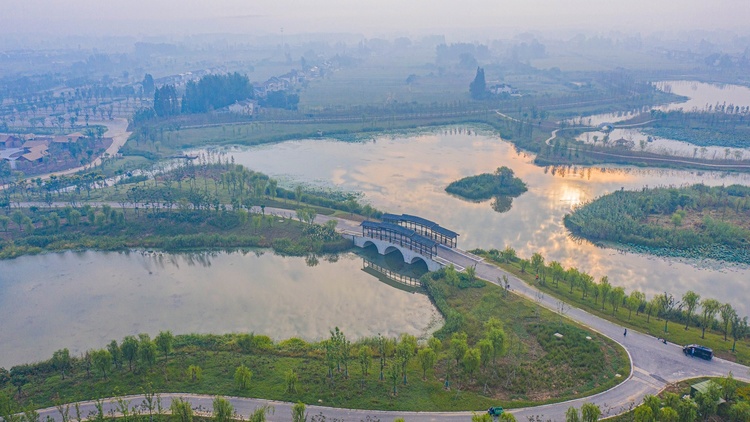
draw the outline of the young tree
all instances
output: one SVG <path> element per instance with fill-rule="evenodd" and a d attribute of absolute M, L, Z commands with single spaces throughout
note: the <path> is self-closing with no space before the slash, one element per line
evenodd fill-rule
<path fill-rule="evenodd" d="M 622 303 L 625 296 L 625 290 L 621 287 L 615 287 L 610 294 L 610 302 L 612 306 L 613 310 L 613 316 L 614 316 Z"/>
<path fill-rule="evenodd" d="M 190 365 L 187 370 L 187 374 L 191 379 L 192 382 L 199 382 L 202 377 L 202 370 L 199 366 L 195 365 Z"/>
<path fill-rule="evenodd" d="M 135 337 L 131 336 L 126 336 L 123 340 L 121 344 L 121 348 L 124 359 L 128 361 L 129 365 L 129 369 L 132 373 L 133 367 L 133 362 L 138 356 L 139 342 Z"/>
<path fill-rule="evenodd" d="M 372 363 L 372 351 L 369 346 L 363 345 L 359 351 L 358 357 L 358 361 L 360 365 L 361 372 L 363 377 L 366 377 L 368 375 L 369 369 Z"/>
<path fill-rule="evenodd" d="M 539 252 L 536 252 L 532 255 L 530 263 L 532 267 L 538 275 L 540 267 L 543 267 L 545 259 L 544 258 Z"/>
<path fill-rule="evenodd" d="M 636 310 L 638 316 L 638 311 L 642 305 L 645 301 L 645 296 L 642 292 L 634 291 L 626 298 L 626 305 L 629 311 L 628 320 L 630 320 L 633 310 Z"/>
<path fill-rule="evenodd" d="M 454 333 L 451 339 L 450 344 L 451 354 L 458 365 L 468 349 L 467 337 L 466 333 L 460 332 L 462 333 Z"/>
<path fill-rule="evenodd" d="M 706 420 L 717 413 L 719 401 L 721 397 L 721 393 L 719 385 L 712 381 L 711 381 L 706 391 L 704 392 L 698 392 L 695 397 L 695 400 L 698 406 L 698 413 Z"/>
<path fill-rule="evenodd" d="M 165 360 L 168 360 L 169 353 L 172 351 L 172 347 L 174 340 L 173 334 L 169 331 L 161 331 L 154 340 L 159 351 L 165 356 Z"/>
<path fill-rule="evenodd" d="M 478 414 L 474 412 L 472 414 L 471 422 L 493 422 L 493 418 L 487 413 L 482 413 Z M 398 420 L 394 420 L 394 422 L 398 422 Z M 402 422 L 406 422 L 403 419 L 402 420 Z"/>
<path fill-rule="evenodd" d="M 740 318 L 736 313 L 732 316 L 731 329 L 733 339 L 732 352 L 736 352 L 736 344 L 738 340 L 742 340 L 747 336 L 748 332 L 748 317 Z"/>
<path fill-rule="evenodd" d="M 721 393 L 724 400 L 731 402 L 737 399 L 737 392 L 739 387 L 739 383 L 734 377 L 731 371 L 730 371 L 727 376 L 719 378 L 718 383 L 721 388 Z"/>
<path fill-rule="evenodd" d="M 692 422 L 698 420 L 698 407 L 696 403 L 689 397 L 681 399 L 681 400 L 676 410 L 677 410 L 680 421 L 685 421 Z"/>
<path fill-rule="evenodd" d="M 406 334 L 402 334 L 399 343 L 397 347 L 397 353 L 398 359 L 401 365 L 403 379 L 403 383 L 407 385 L 407 379 L 406 368 L 409 362 L 412 358 L 417 348 L 417 342 L 416 337 Z"/>
<path fill-rule="evenodd" d="M 391 382 L 392 386 L 392 393 L 394 396 L 397 395 L 397 386 L 400 375 L 400 371 L 397 362 L 392 362 L 388 370 L 388 377 Z"/>
<path fill-rule="evenodd" d="M 677 304 L 673 296 L 666 292 L 665 293 L 656 297 L 659 309 L 663 314 L 665 320 L 664 333 L 668 332 L 668 321 L 673 309 L 677 306 Z"/>
<path fill-rule="evenodd" d="M 716 314 L 721 306 L 721 305 L 717 300 L 713 299 L 706 299 L 702 304 L 701 323 L 702 333 L 701 338 L 705 338 L 705 332 L 706 328 L 710 326 L 713 322 Z"/>
<path fill-rule="evenodd" d="M 436 355 L 434 351 L 430 347 L 426 347 L 419 350 L 417 358 L 423 371 L 423 380 L 427 379 L 426 378 L 426 372 L 433 367 L 436 361 Z"/>
<path fill-rule="evenodd" d="M 559 280 L 563 278 L 565 274 L 565 271 L 562 265 L 557 261 L 551 261 L 549 265 L 550 272 L 554 283 L 555 283 L 555 287 L 559 287 Z"/>
<path fill-rule="evenodd" d="M 581 408 L 582 422 L 596 422 L 599 418 L 601 414 L 601 410 L 597 405 L 590 403 L 584 403 Z"/>
<path fill-rule="evenodd" d="M 734 404 L 730 407 L 729 412 L 730 417 L 732 421 L 740 422 L 749 421 L 750 419 L 750 403 L 743 401 Z"/>
<path fill-rule="evenodd" d="M 170 409 L 172 414 L 172 418 L 174 422 L 193 422 L 193 412 L 192 407 L 190 402 L 182 398 L 178 398 L 171 401 Z"/>
<path fill-rule="evenodd" d="M 19 230 L 23 231 L 24 220 L 25 222 L 26 217 L 21 210 L 15 210 L 11 215 L 11 220 L 18 226 Z"/>
<path fill-rule="evenodd" d="M 729 326 L 733 318 L 736 314 L 736 312 L 730 304 L 726 302 L 726 304 L 720 306 L 719 310 L 719 314 L 722 321 L 724 338 L 725 342 L 727 339 L 727 335 L 729 331 Z"/>
<path fill-rule="evenodd" d="M 286 393 L 297 393 L 296 385 L 298 378 L 298 374 L 292 369 L 290 369 L 285 372 Z"/>
<path fill-rule="evenodd" d="M 661 401 L 658 397 L 653 395 L 648 394 L 643 397 L 643 404 L 651 408 L 653 415 L 658 415 L 661 407 Z"/>
<path fill-rule="evenodd" d="M 603 276 L 600 280 L 598 287 L 600 294 L 602 298 L 602 310 L 604 310 L 607 300 L 612 289 L 612 287 L 608 280 L 608 276 Z"/>
<path fill-rule="evenodd" d="M 432 349 L 435 353 L 439 353 L 442 349 L 442 343 L 439 339 L 435 337 L 431 337 L 428 341 L 428 347 Z"/>
<path fill-rule="evenodd" d="M 659 422 L 677 422 L 681 416 L 676 413 L 678 412 L 670 407 L 666 406 L 659 409 Z"/>
<path fill-rule="evenodd" d="M 479 341 L 477 345 L 481 354 L 481 364 L 485 369 L 487 365 L 494 354 L 494 348 L 491 340 L 486 338 Z"/>
<path fill-rule="evenodd" d="M 14 370 L 14 368 L 11 368 L 11 377 L 10 381 L 12 385 L 16 387 L 18 396 L 21 396 L 22 391 L 23 387 L 28 381 L 28 379 L 26 375 L 20 372 Z"/>
<path fill-rule="evenodd" d="M 392 354 L 395 349 L 395 340 L 382 337 L 379 333 L 378 336 L 377 342 L 378 346 L 378 352 L 380 360 L 380 379 L 382 382 L 385 378 L 385 365 L 387 356 Z"/>
<path fill-rule="evenodd" d="M 152 366 L 156 360 L 156 354 L 157 348 L 155 343 L 151 340 L 149 334 L 139 334 L 139 340 L 140 338 L 138 349 L 140 356 L 141 361 L 148 367 Z"/>
<path fill-rule="evenodd" d="M 255 409 L 253 413 L 248 417 L 248 422 L 266 422 L 268 413 L 274 413 L 274 407 L 267 404 Z"/>
<path fill-rule="evenodd" d="M 478 368 L 481 362 L 481 351 L 477 348 L 468 348 L 465 353 L 462 362 L 464 369 L 470 378 L 474 375 L 473 374 Z"/>
<path fill-rule="evenodd" d="M 61 372 L 62 379 L 65 380 L 65 373 L 71 366 L 71 359 L 68 348 L 58 350 L 53 353 L 52 362 L 52 367 L 57 370 Z"/>
<path fill-rule="evenodd" d="M 699 304 L 700 300 L 700 296 L 691 289 L 684 294 L 682 298 L 682 302 L 686 308 L 686 321 L 685 330 L 687 330 L 689 325 L 692 314 L 695 309 Z"/>
<path fill-rule="evenodd" d="M 241 390 L 245 390 L 249 388 L 252 376 L 252 371 L 243 364 L 236 368 L 234 376 L 236 386 Z"/>
<path fill-rule="evenodd" d="M 465 273 L 469 281 L 469 282 L 473 283 L 475 281 L 476 277 L 476 267 L 474 264 L 473 266 L 469 266 L 465 268 Z"/>
<path fill-rule="evenodd" d="M 0 418 L 6 422 L 21 422 L 22 418 L 17 414 L 16 404 L 14 402 L 11 397 L 7 396 L 3 391 L 0 391 Z"/>
<path fill-rule="evenodd" d="M 230 401 L 225 398 L 220 396 L 216 396 L 213 401 L 213 417 L 215 422 L 231 422 L 234 415 L 234 410 L 233 406 Z"/>
<path fill-rule="evenodd" d="M 567 409 L 566 414 L 566 418 L 565 422 L 580 422 L 580 417 L 578 409 L 573 406 L 572 406 Z"/>
<path fill-rule="evenodd" d="M 498 356 L 502 356 L 505 352 L 506 342 L 506 335 L 503 329 L 499 327 L 493 327 L 488 330 L 486 335 L 486 339 L 490 341 L 492 345 L 492 361 L 494 365 Z"/>
<path fill-rule="evenodd" d="M 655 422 L 654 417 L 653 410 L 648 406 L 644 404 L 641 404 L 634 409 L 634 422 Z"/>
<path fill-rule="evenodd" d="M 108 378 L 107 377 L 107 371 L 111 368 L 112 364 L 112 356 L 110 352 L 104 348 L 100 350 L 96 350 L 91 353 L 91 357 L 93 364 L 97 369 L 101 371 L 104 379 Z"/>
<path fill-rule="evenodd" d="M 112 340 L 107 347 L 107 349 L 111 354 L 114 366 L 118 369 L 122 367 L 123 359 L 122 352 L 116 340 Z"/>
<path fill-rule="evenodd" d="M 292 422 L 307 422 L 306 405 L 301 402 L 297 402 L 292 408 Z"/>

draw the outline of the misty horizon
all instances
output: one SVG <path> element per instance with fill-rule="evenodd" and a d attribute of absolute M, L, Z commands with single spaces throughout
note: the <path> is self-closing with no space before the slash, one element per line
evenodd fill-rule
<path fill-rule="evenodd" d="M 392 0 L 356 2 L 356 6 L 340 0 L 323 0 L 312 3 L 293 4 L 289 2 L 222 0 L 215 2 L 185 2 L 136 0 L 118 3 L 105 3 L 92 0 L 84 0 L 69 4 L 44 0 L 30 0 L 6 5 L 0 27 L 0 36 L 7 38 L 30 36 L 39 38 L 69 36 L 126 36 L 144 38 L 156 36 L 181 36 L 220 33 L 260 36 L 323 33 L 352 33 L 370 37 L 406 36 L 417 37 L 429 34 L 443 34 L 454 40 L 479 40 L 530 31 L 570 33 L 613 32 L 648 34 L 663 32 L 700 31 L 730 31 L 742 34 L 747 33 L 745 3 L 737 0 L 723 0 L 715 2 L 691 1 L 669 1 L 653 2 L 637 0 L 625 4 L 586 0 L 572 0 L 564 2 L 549 0 L 495 2 L 484 0 L 476 0 L 459 4 L 448 2 L 411 1 L 406 4 Z"/>

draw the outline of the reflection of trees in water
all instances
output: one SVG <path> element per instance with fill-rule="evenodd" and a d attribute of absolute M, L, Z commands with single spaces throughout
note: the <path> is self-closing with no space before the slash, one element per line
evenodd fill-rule
<path fill-rule="evenodd" d="M 590 167 L 578 165 L 555 165 L 544 167 L 543 173 L 562 178 L 576 178 L 590 180 L 597 180 L 597 176 L 600 180 L 607 182 L 607 175 L 629 176 L 636 177 L 653 179 L 672 178 L 684 178 L 689 177 L 696 183 L 703 180 L 725 180 L 730 174 L 734 182 L 746 182 L 750 181 L 750 174 L 744 173 L 740 174 L 732 172 L 720 171 L 711 171 L 687 169 L 649 168 L 627 167 Z"/>
<path fill-rule="evenodd" d="M 320 262 L 320 256 L 314 253 L 311 253 L 305 257 L 305 262 L 308 267 L 312 267 L 317 266 Z M 322 256 L 325 261 L 330 263 L 334 263 L 338 262 L 339 258 L 339 254 L 335 253 L 329 253 L 331 254 L 326 254 Z"/>
<path fill-rule="evenodd" d="M 503 213 L 509 211 L 512 206 L 513 198 L 506 196 L 494 196 L 491 202 L 491 206 L 493 210 L 499 213 Z"/>
<path fill-rule="evenodd" d="M 169 253 L 154 251 L 141 251 L 141 255 L 145 257 L 147 263 L 151 263 L 161 269 L 163 269 L 168 266 L 179 268 L 182 260 L 189 266 L 199 266 L 207 268 L 212 266 L 211 258 L 218 256 L 221 252 L 217 251 L 213 251 L 186 253 Z"/>
<path fill-rule="evenodd" d="M 305 257 L 305 262 L 308 267 L 313 267 L 318 265 L 319 264 L 319 260 L 316 254 L 312 253 Z"/>

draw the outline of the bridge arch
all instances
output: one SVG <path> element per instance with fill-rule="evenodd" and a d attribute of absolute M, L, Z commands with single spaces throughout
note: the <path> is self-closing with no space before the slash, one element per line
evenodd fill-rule
<path fill-rule="evenodd" d="M 374 242 L 368 240 L 364 242 L 361 247 L 363 248 L 374 247 L 379 254 L 383 255 L 383 253 L 380 246 Z"/>
<path fill-rule="evenodd" d="M 430 267 L 429 266 L 425 259 L 419 256 L 414 256 L 409 263 L 410 264 L 416 264 L 421 263 L 425 265 L 426 267 Z"/>
<path fill-rule="evenodd" d="M 384 252 L 383 250 L 382 255 L 387 255 L 391 253 L 396 252 L 402 255 L 403 256 L 404 255 L 402 251 L 397 247 L 392 245 L 388 245 L 390 246 L 385 247 Z"/>
<path fill-rule="evenodd" d="M 423 236 L 408 228 L 390 223 L 381 223 L 369 221 L 361 222 L 362 235 L 351 235 L 355 245 L 363 248 L 374 245 L 381 255 L 389 255 L 397 251 L 404 263 L 424 263 L 431 272 L 443 267 L 436 259 L 440 242 L 428 237 Z"/>

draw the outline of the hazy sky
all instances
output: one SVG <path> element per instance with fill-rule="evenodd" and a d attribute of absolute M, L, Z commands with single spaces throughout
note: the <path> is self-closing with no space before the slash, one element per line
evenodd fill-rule
<path fill-rule="evenodd" d="M 358 32 L 369 36 L 393 33 L 412 34 L 427 32 L 461 33 L 461 29 L 474 27 L 513 30 L 577 29 L 598 31 L 609 29 L 647 32 L 666 30 L 726 28 L 746 32 L 750 9 L 746 0 L 464 0 L 317 0 L 313 1 L 261 0 L 3 0 L 0 30 L 1 34 L 20 34 L 24 33 L 143 35 L 172 33 L 204 33 L 227 32 L 256 34 L 263 33 L 283 33 L 318 32 Z"/>

